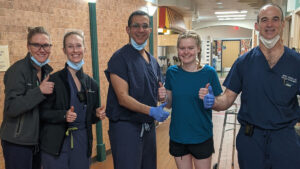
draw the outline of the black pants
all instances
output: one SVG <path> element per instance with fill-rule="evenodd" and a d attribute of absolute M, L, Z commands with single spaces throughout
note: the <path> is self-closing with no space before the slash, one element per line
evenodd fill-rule
<path fill-rule="evenodd" d="M 37 150 L 36 146 L 19 145 L 2 140 L 1 143 L 3 151 L 3 154 L 5 162 L 5 169 L 41 169 L 40 154 L 35 150 Z"/>

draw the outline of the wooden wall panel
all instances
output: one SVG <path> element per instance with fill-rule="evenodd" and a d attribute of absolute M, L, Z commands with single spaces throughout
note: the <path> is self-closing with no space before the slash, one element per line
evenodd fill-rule
<path fill-rule="evenodd" d="M 291 17 L 289 17 L 285 19 L 285 24 L 282 35 L 283 43 L 284 45 L 289 47 L 290 43 L 290 38 L 291 22 Z"/>
<path fill-rule="evenodd" d="M 297 48 L 298 51 L 300 51 L 300 41 L 299 43 L 300 39 L 300 8 L 296 14 L 295 19 L 295 27 L 294 25 L 295 32 L 295 37 L 294 41 L 295 43 L 293 47 Z"/>

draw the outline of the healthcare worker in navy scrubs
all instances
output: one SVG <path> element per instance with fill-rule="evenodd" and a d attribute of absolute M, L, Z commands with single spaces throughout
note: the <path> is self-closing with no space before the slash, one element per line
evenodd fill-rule
<path fill-rule="evenodd" d="M 41 119 L 40 143 L 42 167 L 44 169 L 89 169 L 91 164 L 92 144 L 93 140 L 92 129 L 92 124 L 104 119 L 105 117 L 105 106 L 99 107 L 99 87 L 95 80 L 85 73 L 84 72 L 82 67 L 84 63 L 83 59 L 85 53 L 84 38 L 83 33 L 72 31 L 65 34 L 63 42 L 63 51 L 67 57 L 67 61 L 64 68 L 50 76 L 50 81 L 54 82 L 55 86 L 52 94 L 47 96 L 47 98 L 41 105 L 40 119 Z"/>
<path fill-rule="evenodd" d="M 130 42 L 115 52 L 109 61 L 107 70 L 105 71 L 109 84 L 106 113 L 109 120 L 109 130 L 108 132 L 110 140 L 113 159 L 115 169 L 156 169 L 156 136 L 154 120 L 163 121 L 168 117 L 169 113 L 163 110 L 165 103 L 157 107 L 157 101 L 165 99 L 166 91 L 162 84 L 160 68 L 154 57 L 144 49 L 147 44 L 147 40 L 151 32 L 149 15 L 142 11 L 135 11 L 130 15 L 126 29 L 129 36 Z"/>
<path fill-rule="evenodd" d="M 215 110 L 224 110 L 230 107 L 241 91 L 241 105 L 238 116 L 238 119 L 241 125 L 236 141 L 239 165 L 241 169 L 300 169 L 300 163 L 299 157 L 300 151 L 300 144 L 299 137 L 296 133 L 294 127 L 299 118 L 300 111 L 297 96 L 300 86 L 300 54 L 284 46 L 282 42 L 281 35 L 284 25 L 284 19 L 282 10 L 277 4 L 266 4 L 259 11 L 255 28 L 259 33 L 259 46 L 253 49 L 236 60 L 223 84 L 226 88 L 223 95 L 215 97 L 205 88 L 200 89 L 199 94 L 199 98 L 204 99 L 204 103 L 207 108 L 212 108 Z"/>

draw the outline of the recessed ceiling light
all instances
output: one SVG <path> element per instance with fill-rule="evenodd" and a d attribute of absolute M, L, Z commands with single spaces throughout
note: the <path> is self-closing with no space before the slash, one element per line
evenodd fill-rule
<path fill-rule="evenodd" d="M 216 15 L 223 14 L 236 14 L 247 13 L 247 11 L 243 10 L 245 11 L 227 11 L 219 12 L 215 12 Z"/>
<path fill-rule="evenodd" d="M 218 19 L 220 17 L 221 19 L 222 17 L 225 18 L 228 17 L 226 18 L 231 17 L 246 17 L 246 15 L 217 15 Z"/>
<path fill-rule="evenodd" d="M 220 2 L 215 3 L 218 5 L 222 5 L 224 3 Z"/>
<path fill-rule="evenodd" d="M 218 18 L 218 20 L 222 21 L 223 20 L 245 20 L 245 18 Z"/>

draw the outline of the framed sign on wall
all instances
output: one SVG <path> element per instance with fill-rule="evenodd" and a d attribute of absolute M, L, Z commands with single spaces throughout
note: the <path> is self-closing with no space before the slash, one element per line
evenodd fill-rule
<path fill-rule="evenodd" d="M 0 45 L 0 71 L 6 71 L 8 69 L 10 65 L 9 58 L 8 46 L 6 45 Z"/>

